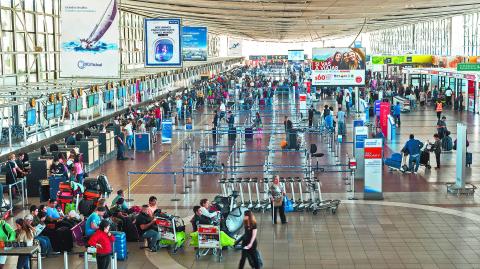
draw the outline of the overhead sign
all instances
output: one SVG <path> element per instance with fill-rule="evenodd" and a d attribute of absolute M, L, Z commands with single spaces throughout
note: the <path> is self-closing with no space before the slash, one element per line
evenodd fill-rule
<path fill-rule="evenodd" d="M 376 55 L 378 56 L 372 56 L 372 64 L 376 65 L 379 64 L 413 64 L 411 63 L 418 64 L 432 64 L 434 58 L 430 55 L 394 55 L 390 56 L 388 55 L 382 56 Z"/>
<path fill-rule="evenodd" d="M 457 66 L 457 71 L 480 71 L 480 64 L 478 63 L 458 63 Z"/>
<path fill-rule="evenodd" d="M 153 19 L 144 19 L 145 39 L 145 67 L 152 67 L 175 66 L 182 66 L 181 35 L 180 37 L 181 30 L 181 19 L 167 19 L 153 18 Z"/>
<path fill-rule="evenodd" d="M 365 85 L 365 49 L 361 48 L 312 48 L 312 72 L 311 76 L 313 85 L 334 86 L 361 86 Z"/>
<path fill-rule="evenodd" d="M 116 78 L 120 77 L 120 56 L 119 45 L 120 39 L 119 16 L 119 0 L 90 0 L 86 1 L 68 0 L 61 1 L 60 27 L 61 31 L 60 36 L 60 77 L 91 77 Z"/>
<path fill-rule="evenodd" d="M 230 56 L 241 57 L 242 55 L 242 40 L 237 38 L 228 38 L 228 48 L 227 55 Z"/>
<path fill-rule="evenodd" d="M 183 61 L 207 61 L 208 49 L 207 45 L 208 43 L 207 32 L 207 27 L 196 27 L 184 26 L 182 29 L 182 45 Z"/>

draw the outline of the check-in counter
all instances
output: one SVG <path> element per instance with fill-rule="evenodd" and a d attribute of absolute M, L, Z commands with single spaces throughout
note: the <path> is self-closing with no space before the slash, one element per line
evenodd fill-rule
<path fill-rule="evenodd" d="M 144 152 L 148 152 L 152 150 L 151 135 L 150 133 L 136 133 L 134 136 L 134 140 L 135 150 L 137 151 Z"/>
<path fill-rule="evenodd" d="M 54 156 L 58 156 L 59 153 L 63 153 L 66 157 L 67 159 L 70 155 L 70 151 L 73 149 L 77 155 L 78 154 L 80 153 L 79 147 L 76 145 L 71 145 L 73 146 L 62 144 L 58 144 L 58 151 L 51 152 Z"/>
<path fill-rule="evenodd" d="M 92 133 L 91 139 L 92 138 L 96 138 L 98 139 L 99 149 L 100 154 L 108 155 L 110 153 L 115 150 L 114 132 L 111 130 L 104 133 Z"/>
<path fill-rule="evenodd" d="M 95 137 L 90 139 L 85 139 L 78 141 L 76 141 L 76 144 L 79 148 L 81 154 L 83 154 L 83 160 L 84 164 L 89 165 L 91 165 L 100 158 L 98 153 L 99 151 L 98 145 L 98 141 Z"/>

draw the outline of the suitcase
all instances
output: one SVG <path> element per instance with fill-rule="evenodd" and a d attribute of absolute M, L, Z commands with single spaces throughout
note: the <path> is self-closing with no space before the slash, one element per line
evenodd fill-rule
<path fill-rule="evenodd" d="M 126 237 L 128 242 L 139 242 L 140 240 L 140 236 L 137 228 L 134 222 L 129 219 L 126 219 L 125 222 L 125 229 Z"/>
<path fill-rule="evenodd" d="M 97 200 L 101 197 L 101 193 L 100 195 L 99 191 L 90 190 L 86 190 L 83 194 L 83 199 L 87 200 L 91 200 L 93 201 Z"/>
<path fill-rule="evenodd" d="M 469 167 L 471 166 L 473 160 L 473 156 L 471 152 L 467 152 L 466 155 L 466 166 Z"/>
<path fill-rule="evenodd" d="M 442 149 L 445 151 L 451 151 L 453 147 L 453 142 L 451 137 L 447 135 L 448 136 L 443 137 L 442 142 Z"/>
<path fill-rule="evenodd" d="M 428 167 L 430 162 L 430 153 L 427 151 L 422 151 L 420 154 L 420 164 Z"/>
<path fill-rule="evenodd" d="M 73 246 L 73 238 L 71 230 L 67 227 L 61 227 L 53 231 L 49 231 L 49 236 L 52 246 L 53 250 L 57 252 L 69 252 L 72 250 Z"/>
<path fill-rule="evenodd" d="M 99 189 L 102 194 L 106 193 L 109 194 L 113 191 L 109 183 L 107 176 L 103 174 L 102 174 L 98 176 L 98 183 Z"/>
<path fill-rule="evenodd" d="M 254 136 L 253 129 L 253 128 L 245 128 L 245 139 L 253 139 L 253 134 Z"/>
<path fill-rule="evenodd" d="M 296 131 L 292 130 L 290 130 L 290 132 L 288 134 L 287 148 L 290 149 L 297 149 L 299 145 L 298 144 L 297 139 L 297 135 Z"/>
<path fill-rule="evenodd" d="M 228 131 L 228 140 L 236 140 L 236 138 L 237 132 L 235 127 L 231 128 Z"/>
<path fill-rule="evenodd" d="M 65 210 L 64 206 L 67 204 L 72 203 L 73 203 L 74 197 L 74 195 L 72 191 L 65 191 L 59 190 L 57 194 L 57 201 L 62 204 L 62 209 Z"/>
<path fill-rule="evenodd" d="M 49 187 L 50 187 L 49 191 L 50 195 L 50 199 L 55 199 L 57 198 L 57 194 L 59 190 L 59 186 L 61 182 L 65 181 L 65 178 L 62 176 L 50 176 L 49 179 Z"/>
<path fill-rule="evenodd" d="M 100 190 L 100 187 L 98 183 L 98 179 L 96 178 L 85 178 L 83 184 L 85 188 L 85 191 L 89 190 L 93 190 L 96 191 Z"/>
<path fill-rule="evenodd" d="M 112 236 L 113 234 L 115 238 L 114 245 L 114 250 L 116 254 L 117 252 L 117 259 L 121 261 L 123 261 L 127 259 L 128 257 L 127 242 L 126 238 L 126 234 L 123 232 L 112 232 Z"/>
<path fill-rule="evenodd" d="M 78 209 L 80 214 L 84 216 L 85 217 L 89 216 L 94 210 L 95 208 L 94 201 L 82 199 L 79 203 Z"/>

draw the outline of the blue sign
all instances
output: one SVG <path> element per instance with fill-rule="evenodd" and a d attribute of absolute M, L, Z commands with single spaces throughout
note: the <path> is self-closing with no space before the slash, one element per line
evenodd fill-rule
<path fill-rule="evenodd" d="M 369 135 L 356 135 L 355 144 L 355 148 L 360 149 L 360 148 L 364 148 L 364 143 L 366 138 L 367 140 L 368 136 Z"/>
<path fill-rule="evenodd" d="M 363 120 L 355 120 L 354 119 L 353 124 L 354 129 L 355 127 L 359 127 L 364 126 L 364 124 Z"/>
<path fill-rule="evenodd" d="M 170 144 L 172 141 L 172 120 L 163 120 L 162 123 L 162 143 L 166 144 Z"/>
<path fill-rule="evenodd" d="M 375 114 L 376 116 L 380 116 L 380 106 L 381 102 L 380 100 L 376 100 L 374 104 Z"/>
<path fill-rule="evenodd" d="M 184 26 L 182 29 L 182 45 L 183 61 L 207 61 L 208 50 L 207 47 L 208 42 L 207 35 L 207 27 L 194 27 Z"/>

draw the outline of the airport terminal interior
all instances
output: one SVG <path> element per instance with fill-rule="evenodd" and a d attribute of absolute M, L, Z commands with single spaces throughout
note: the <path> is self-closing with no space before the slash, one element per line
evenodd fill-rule
<path fill-rule="evenodd" d="M 480 184 L 480 131 L 480 3 L 471 0 L 363 1 L 335 0 L 284 1 L 276 0 L 0 0 L 0 269 L 59 268 L 211 269 L 220 268 L 324 269 L 403 268 L 453 269 L 480 268 L 480 205 L 477 188 Z"/>

